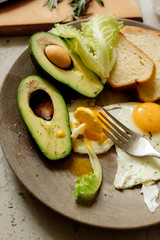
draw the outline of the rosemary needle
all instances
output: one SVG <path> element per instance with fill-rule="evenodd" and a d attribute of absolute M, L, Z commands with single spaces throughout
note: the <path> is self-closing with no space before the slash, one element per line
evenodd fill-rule
<path fill-rule="evenodd" d="M 82 14 L 86 7 L 87 3 L 91 1 L 92 0 L 72 0 L 71 3 L 70 3 L 73 8 L 71 13 L 67 18 L 71 16 L 73 17 L 73 20 L 77 20 L 79 16 L 82 16 Z M 58 3 L 62 2 L 60 1 L 62 0 L 49 0 L 45 2 L 43 6 L 49 5 L 48 6 L 51 11 L 53 8 L 57 8 L 58 7 Z M 102 6 L 104 6 L 103 0 L 97 0 L 98 3 Z"/>
<path fill-rule="evenodd" d="M 62 2 L 60 1 L 62 0 L 47 0 L 44 4 L 43 6 L 46 6 L 47 5 L 51 11 L 53 8 L 57 8 L 58 7 L 58 3 Z"/>

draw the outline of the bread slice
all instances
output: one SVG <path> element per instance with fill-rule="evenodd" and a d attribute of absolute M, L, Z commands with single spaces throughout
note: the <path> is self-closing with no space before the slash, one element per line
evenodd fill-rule
<path fill-rule="evenodd" d="M 153 79 L 154 73 L 154 64 L 152 59 L 146 54 L 131 42 L 121 33 L 120 32 L 116 42 L 117 60 L 112 70 L 108 80 L 109 85 L 117 90 L 121 90 L 135 88 L 138 84 L 143 85 L 149 82 Z"/>
<path fill-rule="evenodd" d="M 143 28 L 131 26 L 126 26 L 122 28 L 122 30 L 123 34 L 131 41 L 135 44 L 143 51 L 149 56 L 152 58 L 155 64 L 155 76 L 152 82 L 151 82 L 144 86 L 138 86 L 137 89 L 138 95 L 140 100 L 143 101 L 152 101 L 152 102 L 157 100 L 160 99 L 160 32 L 156 31 L 148 30 Z"/>

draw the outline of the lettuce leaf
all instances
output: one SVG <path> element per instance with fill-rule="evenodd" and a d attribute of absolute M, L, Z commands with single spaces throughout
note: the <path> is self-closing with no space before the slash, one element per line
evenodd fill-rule
<path fill-rule="evenodd" d="M 94 172 L 89 174 L 85 174 L 76 180 L 76 184 L 74 194 L 75 199 L 78 199 L 79 196 L 90 195 L 92 195 L 96 193 L 100 186 L 102 181 L 102 169 L 99 161 L 95 153 L 91 144 L 90 143 L 86 143 L 86 147 L 88 151 L 89 156 L 93 170 Z"/>
<path fill-rule="evenodd" d="M 96 73 L 101 79 L 104 84 L 106 82 L 110 72 L 112 69 L 116 61 L 116 50 L 114 45 L 118 33 L 123 25 L 123 21 L 119 22 L 116 18 L 112 13 L 112 15 L 106 16 L 97 15 L 87 22 L 81 22 L 81 31 L 72 26 L 68 25 L 55 24 L 55 28 L 51 29 L 51 33 L 61 37 L 65 38 L 70 48 L 74 51 L 79 55 L 83 62 L 88 68 Z"/>

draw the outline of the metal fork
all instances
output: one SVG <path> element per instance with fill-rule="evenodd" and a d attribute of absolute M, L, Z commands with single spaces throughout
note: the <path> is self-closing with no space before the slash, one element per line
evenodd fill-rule
<path fill-rule="evenodd" d="M 106 126 L 108 130 L 107 130 L 103 128 L 103 132 L 119 147 L 126 152 L 132 155 L 141 157 L 144 156 L 153 156 L 159 158 L 160 158 L 160 152 L 156 151 L 152 146 L 149 141 L 140 135 L 134 132 L 125 126 L 109 113 L 106 109 L 102 108 L 105 113 L 99 112 L 99 113 L 102 117 L 102 118 L 98 116 L 98 117 L 102 123 Z"/>

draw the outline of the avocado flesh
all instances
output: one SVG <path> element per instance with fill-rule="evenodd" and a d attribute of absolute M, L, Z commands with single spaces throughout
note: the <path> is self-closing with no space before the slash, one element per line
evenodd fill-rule
<path fill-rule="evenodd" d="M 63 84 L 65 84 L 79 93 L 87 97 L 94 98 L 102 91 L 104 86 L 103 85 L 100 80 L 98 76 L 87 68 L 85 66 L 82 62 L 78 55 L 72 52 L 71 51 L 65 41 L 58 37 L 50 33 L 44 32 L 40 32 L 33 35 L 30 40 L 29 46 L 29 50 L 31 57 L 32 60 L 36 67 L 38 67 L 42 72 L 50 75 L 53 79 L 55 82 L 55 79 Z M 72 60 L 72 67 L 69 69 L 63 69 L 58 67 L 51 62 L 49 60 L 46 56 L 44 51 L 46 46 L 54 44 L 58 45 L 62 47 L 67 51 L 70 56 Z"/>
<path fill-rule="evenodd" d="M 53 160 L 57 160 L 63 158 L 69 154 L 72 148 L 71 135 L 69 124 L 69 120 L 67 108 L 63 98 L 59 91 L 54 87 L 47 81 L 39 76 L 35 75 L 26 77 L 22 80 L 18 88 L 18 106 L 24 121 L 28 128 L 32 136 L 36 142 L 42 152 L 48 159 Z M 41 117 L 36 115 L 32 108 L 31 109 L 30 99 L 33 93 L 38 90 L 45 92 L 50 98 L 53 104 L 53 113 L 50 120 L 45 120 L 44 116 Z M 57 135 L 61 131 L 66 134 L 62 136 Z"/>

